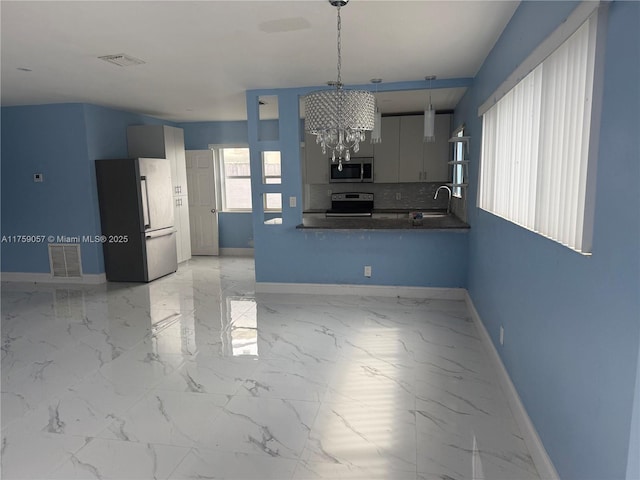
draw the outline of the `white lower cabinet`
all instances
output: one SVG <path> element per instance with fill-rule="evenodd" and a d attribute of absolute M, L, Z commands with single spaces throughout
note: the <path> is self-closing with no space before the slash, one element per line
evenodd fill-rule
<path fill-rule="evenodd" d="M 190 228 L 188 204 L 188 196 L 177 196 L 173 198 L 174 204 L 174 222 L 176 230 L 176 241 L 177 257 L 178 263 L 191 259 L 191 251 Z"/>

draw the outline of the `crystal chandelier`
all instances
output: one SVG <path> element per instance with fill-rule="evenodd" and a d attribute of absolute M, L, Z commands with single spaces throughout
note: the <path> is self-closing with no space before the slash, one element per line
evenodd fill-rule
<path fill-rule="evenodd" d="M 330 150 L 332 162 L 339 161 L 338 170 L 342 172 L 342 161 L 349 161 L 351 156 L 351 148 L 355 154 L 359 151 L 359 143 L 365 139 L 365 131 L 370 131 L 374 128 L 375 110 L 375 97 L 370 91 L 344 90 L 341 75 L 341 20 L 340 9 L 347 4 L 349 0 L 329 0 L 330 4 L 337 7 L 337 51 L 338 55 L 337 70 L 337 81 L 327 83 L 332 89 L 321 90 L 312 92 L 305 96 L 305 129 L 310 133 L 316 135 L 316 143 L 320 144 L 323 154 Z"/>

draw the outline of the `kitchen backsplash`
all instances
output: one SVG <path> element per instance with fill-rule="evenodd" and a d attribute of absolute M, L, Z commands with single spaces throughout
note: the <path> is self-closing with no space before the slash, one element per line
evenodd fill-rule
<path fill-rule="evenodd" d="M 353 192 L 368 193 L 374 193 L 374 209 L 407 209 L 411 210 L 430 209 L 442 209 L 447 207 L 448 192 L 442 191 L 435 201 L 433 197 L 437 188 L 444 183 L 425 183 L 363 184 L 305 184 L 304 210 L 325 210 L 331 207 L 331 193 Z M 396 198 L 399 193 L 400 199 Z"/>

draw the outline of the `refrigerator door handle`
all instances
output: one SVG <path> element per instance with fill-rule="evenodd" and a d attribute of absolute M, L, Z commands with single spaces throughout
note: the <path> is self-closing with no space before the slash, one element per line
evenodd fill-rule
<path fill-rule="evenodd" d="M 145 230 L 151 228 L 149 211 L 148 192 L 146 176 L 141 176 L 140 178 L 142 198 L 142 204 L 144 227 Z"/>

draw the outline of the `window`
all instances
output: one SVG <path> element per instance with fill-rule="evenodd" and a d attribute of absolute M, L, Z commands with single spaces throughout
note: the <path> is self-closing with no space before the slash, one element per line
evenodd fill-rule
<path fill-rule="evenodd" d="M 594 88 L 595 38 L 597 15 L 593 15 L 552 53 L 483 114 L 483 130 L 478 202 L 479 207 L 581 252 L 590 252 L 591 225 L 589 209 L 585 208 L 593 194 L 590 190 L 587 176 L 589 163 L 589 148 L 591 125 L 591 107 Z"/>
<path fill-rule="evenodd" d="M 282 184 L 281 173 L 281 156 L 280 151 L 262 151 L 262 166 L 263 184 Z M 264 212 L 282 212 L 282 193 L 264 193 Z"/>
<path fill-rule="evenodd" d="M 252 206 L 251 195 L 251 178 L 249 148 L 243 147 L 221 147 L 215 149 L 219 163 L 221 175 L 221 186 L 223 205 L 223 210 L 228 211 L 247 210 L 251 210 Z"/>
<path fill-rule="evenodd" d="M 263 169 L 263 184 L 281 184 L 281 159 L 279 151 L 262 151 Z"/>

